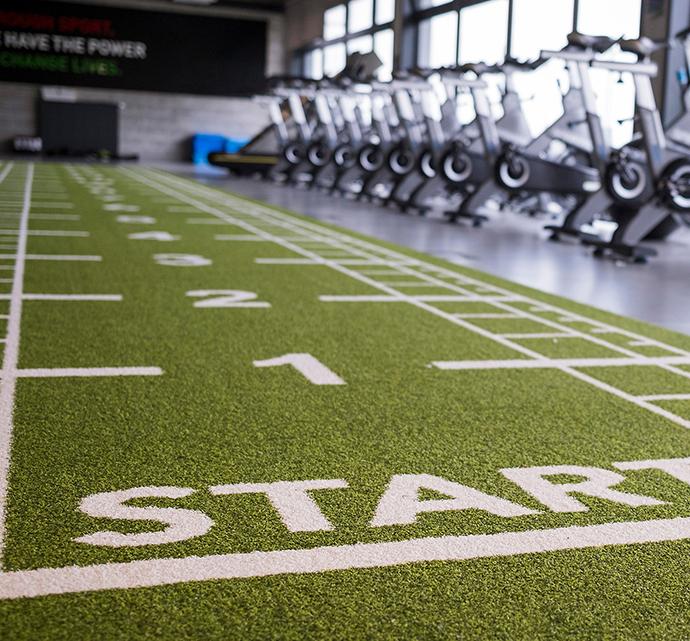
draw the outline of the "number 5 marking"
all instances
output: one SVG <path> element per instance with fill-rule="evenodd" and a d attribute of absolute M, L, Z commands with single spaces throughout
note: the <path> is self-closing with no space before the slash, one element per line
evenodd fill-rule
<path fill-rule="evenodd" d="M 196 298 L 203 298 L 194 303 L 194 307 L 201 308 L 267 308 L 271 306 L 268 302 L 255 301 L 257 294 L 252 292 L 237 290 L 194 290 L 186 292 L 186 296 Z"/>
<path fill-rule="evenodd" d="M 299 353 L 295 354 L 288 354 L 268 360 L 253 361 L 254 367 L 276 367 L 286 365 L 290 365 L 304 376 L 307 380 L 316 385 L 344 385 L 347 383 L 331 370 L 310 354 L 304 353 Z"/>

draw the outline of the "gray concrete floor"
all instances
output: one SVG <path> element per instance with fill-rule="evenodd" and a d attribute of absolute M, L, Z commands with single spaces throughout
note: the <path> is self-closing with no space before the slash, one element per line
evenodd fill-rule
<path fill-rule="evenodd" d="M 576 244 L 548 242 L 542 228 L 547 221 L 505 214 L 477 229 L 462 223 L 450 224 L 439 217 L 424 218 L 369 204 L 360 203 L 318 192 L 249 179 L 230 177 L 225 173 L 177 166 L 173 170 L 213 186 L 258 199 L 377 238 L 395 243 L 463 265 L 471 267 L 538 289 L 621 314 L 690 334 L 690 229 L 679 230 L 667 242 L 656 245 L 660 255 L 645 265 L 627 264 L 593 258 L 589 250 Z"/>

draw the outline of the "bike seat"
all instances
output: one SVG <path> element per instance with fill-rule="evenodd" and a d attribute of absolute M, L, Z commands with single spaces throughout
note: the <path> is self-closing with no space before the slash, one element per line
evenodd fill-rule
<path fill-rule="evenodd" d="M 645 36 L 638 39 L 622 40 L 618 43 L 622 51 L 633 53 L 640 58 L 648 58 L 655 52 L 665 47 L 665 43 L 658 43 Z"/>
<path fill-rule="evenodd" d="M 616 40 L 606 36 L 600 36 L 588 35 L 575 31 L 568 34 L 568 43 L 572 46 L 583 49 L 592 49 L 599 53 L 603 53 L 612 47 L 616 42 Z"/>

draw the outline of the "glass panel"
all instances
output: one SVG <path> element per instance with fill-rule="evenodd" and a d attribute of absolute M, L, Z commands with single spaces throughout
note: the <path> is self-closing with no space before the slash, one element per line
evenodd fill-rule
<path fill-rule="evenodd" d="M 442 5 L 447 3 L 451 0 L 415 0 L 415 5 L 417 9 L 425 9 Z"/>
<path fill-rule="evenodd" d="M 394 33 L 392 29 L 388 29 L 377 32 L 374 36 L 374 50 L 383 64 L 383 66 L 379 69 L 378 74 L 379 79 L 384 81 L 391 80 L 393 68 L 394 46 Z"/>
<path fill-rule="evenodd" d="M 346 48 L 344 43 L 327 46 L 323 50 L 323 72 L 324 76 L 333 77 L 342 71 L 346 63 Z"/>
<path fill-rule="evenodd" d="M 572 0 L 514 0 L 513 17 L 512 48 L 511 52 L 514 57 L 521 59 L 533 59 L 539 57 L 541 49 L 561 49 L 567 42 L 567 36 L 573 29 L 574 4 Z M 598 0 L 601 5 L 603 0 Z"/>
<path fill-rule="evenodd" d="M 344 4 L 338 5 L 327 10 L 324 13 L 323 36 L 325 40 L 329 40 L 342 37 L 346 32 L 346 7 Z"/>
<path fill-rule="evenodd" d="M 603 124 L 607 131 L 612 145 L 620 148 L 632 139 L 634 128 L 633 118 L 635 111 L 633 76 L 624 73 L 619 79 L 615 74 L 599 69 L 591 69 L 591 77 Z M 604 3 L 599 0 L 580 0 L 578 15 L 578 31 L 596 35 L 607 35 L 614 38 L 635 38 L 640 36 L 641 0 L 608 0 Z M 602 57 L 609 59 L 635 62 L 635 56 L 620 51 L 619 47 L 614 47 Z M 617 120 L 625 120 L 620 125 Z"/>
<path fill-rule="evenodd" d="M 395 6 L 396 0 L 376 0 L 375 20 L 376 24 L 384 24 L 393 21 L 395 16 Z"/>
<path fill-rule="evenodd" d="M 506 52 L 509 4 L 507 0 L 491 0 L 463 9 L 460 14 L 460 34 L 459 41 L 460 49 L 459 58 L 460 62 L 484 62 L 490 64 L 502 62 Z"/>
<path fill-rule="evenodd" d="M 310 78 L 319 79 L 323 77 L 323 51 L 320 49 L 316 49 L 309 52 L 305 55 L 305 75 Z"/>
<path fill-rule="evenodd" d="M 420 23 L 419 30 L 418 64 L 423 67 L 434 68 L 442 66 L 455 64 L 457 56 L 457 40 L 458 18 L 457 12 L 449 12 L 435 16 Z"/>
<path fill-rule="evenodd" d="M 373 41 L 372 36 L 368 35 L 353 38 L 348 41 L 347 45 L 347 49 L 348 53 L 358 52 L 361 53 L 367 53 L 371 51 L 373 46 Z"/>
<path fill-rule="evenodd" d="M 348 33 L 355 33 L 370 28 L 373 21 L 373 0 L 351 0 L 349 4 L 348 29 Z"/>

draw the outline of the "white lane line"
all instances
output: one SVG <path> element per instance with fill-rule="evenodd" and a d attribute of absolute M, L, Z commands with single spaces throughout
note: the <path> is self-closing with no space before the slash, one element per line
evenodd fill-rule
<path fill-rule="evenodd" d="M 163 370 L 158 367 L 92 367 L 90 368 L 38 368 L 20 369 L 16 371 L 16 376 L 20 378 L 60 378 L 83 377 L 107 377 L 130 376 L 162 376 Z"/>
<path fill-rule="evenodd" d="M 88 237 L 90 236 L 89 232 L 83 231 L 50 230 L 29 230 L 26 235 L 33 236 L 69 237 Z M 19 230 L 7 229 L 0 229 L 0 236 L 8 235 L 13 236 L 19 234 Z"/>
<path fill-rule="evenodd" d="M 434 361 L 430 365 L 442 370 L 469 370 L 492 369 L 540 369 L 585 368 L 643 366 L 652 366 L 690 364 L 690 357 L 673 356 L 669 357 L 647 358 L 619 358 L 615 357 L 609 358 L 580 358 L 558 359 L 539 358 L 531 360 L 527 359 L 463 361 Z"/>
<path fill-rule="evenodd" d="M 574 334 L 562 332 L 557 332 L 549 333 L 545 332 L 543 333 L 526 333 L 522 334 L 518 333 L 508 334 L 501 334 L 502 337 L 512 339 L 517 339 L 521 340 L 526 339 L 546 339 L 569 338 L 578 338 L 578 336 Z"/>
<path fill-rule="evenodd" d="M 638 396 L 639 399 L 650 402 L 672 400 L 690 400 L 690 393 L 679 393 L 677 394 L 664 394 L 648 395 Z"/>
<path fill-rule="evenodd" d="M 7 176 L 13 168 L 14 164 L 13 162 L 9 162 L 3 168 L 0 172 L 0 183 L 4 183 Z"/>
<path fill-rule="evenodd" d="M 122 295 L 108 294 L 49 294 L 25 293 L 22 297 L 24 301 L 91 301 L 114 302 L 119 302 L 123 299 Z M 0 300 L 9 300 L 11 295 L 6 295 L 0 294 Z"/>
<path fill-rule="evenodd" d="M 33 164 L 29 164 L 26 171 L 23 206 L 20 227 L 21 233 L 19 238 L 7 323 L 6 341 L 2 365 L 2 378 L 0 382 L 0 571 L 2 570 L 3 562 L 6 510 L 10 457 L 12 438 L 17 366 L 19 357 L 19 350 L 24 274 L 29 213 L 31 205 L 31 194 L 34 168 Z"/>
<path fill-rule="evenodd" d="M 487 297 L 456 295 L 448 295 L 440 294 L 438 295 L 414 295 L 410 296 L 406 295 L 320 295 L 319 300 L 323 302 L 344 302 L 348 303 L 369 302 L 398 302 L 407 303 L 411 299 L 424 302 L 459 302 L 476 303 L 491 302 L 494 298 Z M 498 300 L 504 300 L 505 297 L 497 297 Z M 501 318 L 507 317 L 501 314 Z"/>
<path fill-rule="evenodd" d="M 507 312 L 506 313 L 500 312 L 495 313 L 457 313 L 453 314 L 454 317 L 462 319 L 520 319 L 522 318 L 519 314 Z"/>
<path fill-rule="evenodd" d="M 394 302 L 398 303 L 403 302 L 407 302 L 405 298 L 392 295 L 383 294 L 379 295 L 320 295 L 319 300 L 323 302 L 353 302 L 357 303 L 366 302 L 374 302 L 378 303 L 385 302 Z"/>
<path fill-rule="evenodd" d="M 253 261 L 257 264 L 276 265 L 316 265 L 323 264 L 323 262 L 310 258 L 257 258 Z"/>
<path fill-rule="evenodd" d="M 252 235 L 226 235 L 220 234 L 214 236 L 214 239 L 220 241 L 227 241 L 250 242 L 267 242 L 266 239 L 262 238 Z"/>
<path fill-rule="evenodd" d="M 95 255 L 69 255 L 47 254 L 26 254 L 26 260 L 37 261 L 75 261 L 98 262 L 102 262 L 102 257 Z M 4 255 L 0 255 L 1 259 Z"/>
<path fill-rule="evenodd" d="M 32 598 L 49 595 L 119 589 L 127 589 L 212 580 L 253 578 L 281 575 L 310 574 L 341 570 L 390 567 L 426 562 L 459 561 L 520 555 L 684 540 L 690 538 L 690 518 L 671 518 L 645 521 L 633 521 L 584 526 L 575 526 L 517 532 L 456 536 L 431 537 L 399 541 L 328 546 L 313 548 L 156 559 L 83 566 L 17 571 L 0 574 L 0 599 Z"/>

